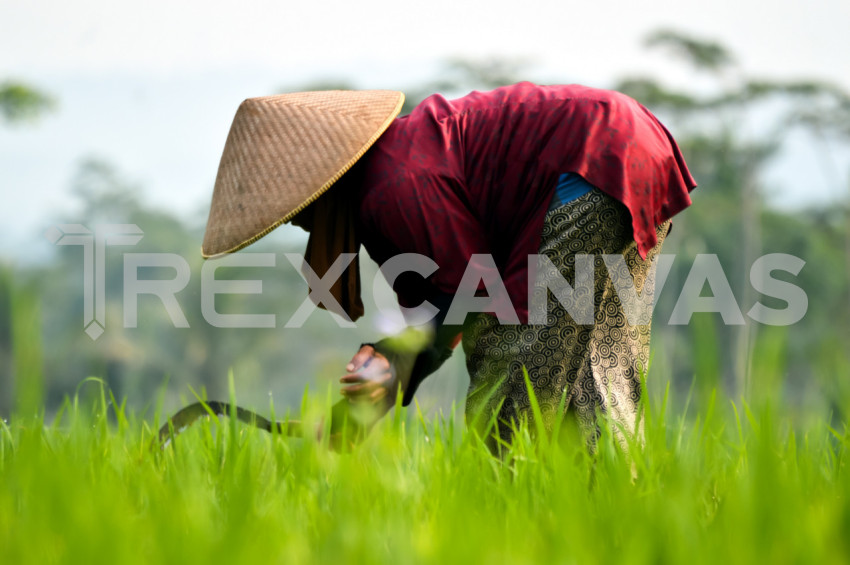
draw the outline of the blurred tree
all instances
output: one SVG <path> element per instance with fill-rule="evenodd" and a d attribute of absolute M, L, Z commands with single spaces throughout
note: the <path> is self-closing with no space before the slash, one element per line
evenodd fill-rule
<path fill-rule="evenodd" d="M 649 34 L 646 46 L 665 48 L 697 71 L 715 79 L 714 90 L 707 94 L 673 89 L 650 77 L 631 77 L 621 80 L 614 88 L 635 98 L 660 115 L 670 117 L 688 162 L 701 187 L 694 195 L 698 204 L 679 223 L 688 222 L 685 245 L 718 253 L 736 282 L 736 294 L 744 309 L 758 300 L 749 277 L 749 267 L 764 251 L 788 252 L 788 226 L 796 225 L 803 233 L 819 229 L 804 220 L 783 214 L 778 223 L 765 224 L 766 213 L 776 218 L 776 212 L 769 212 L 762 185 L 763 172 L 795 127 L 821 139 L 827 136 L 846 142 L 850 140 L 850 95 L 835 85 L 822 81 L 801 80 L 767 81 L 746 76 L 736 66 L 734 57 L 725 47 L 715 42 L 691 37 L 668 29 Z M 751 323 L 726 332 L 725 349 L 736 353 L 727 356 L 726 371 L 731 375 L 738 395 L 747 392 L 753 363 L 761 363 L 753 355 L 757 325 Z M 845 222 L 835 243 L 846 241 L 847 271 L 850 275 L 850 233 Z M 818 262 L 826 259 L 823 253 L 795 245 L 800 257 Z M 850 322 L 845 315 L 842 320 L 831 320 L 850 330 Z M 835 260 L 834 251 L 830 250 L 830 262 Z M 779 241 L 786 242 L 786 247 L 775 245 Z"/>
<path fill-rule="evenodd" d="M 49 96 L 25 84 L 12 81 L 6 81 L 0 84 L 0 117 L 8 124 L 16 124 L 26 122 L 31 122 L 39 117 L 45 112 L 54 108 L 56 104 L 55 100 Z"/>
<path fill-rule="evenodd" d="M 0 264 L 0 418 L 10 415 L 13 404 L 12 359 L 12 295 L 13 273 L 12 266 Z"/>
<path fill-rule="evenodd" d="M 715 72 L 720 72 L 734 65 L 734 58 L 724 46 L 715 42 L 703 39 L 697 39 L 671 29 L 659 29 L 647 35 L 644 43 L 649 47 L 660 47 L 668 49 L 672 54 L 681 58 L 697 69 Z"/>
<path fill-rule="evenodd" d="M 13 402 L 13 369 L 12 316 L 13 302 L 12 295 L 14 286 L 12 266 L 0 265 L 0 417 L 10 414 Z M 10 125 L 30 123 L 47 111 L 55 107 L 55 100 L 29 86 L 19 82 L 5 81 L 0 84 L 0 121 Z"/>
<path fill-rule="evenodd" d="M 437 78 L 405 90 L 406 96 L 405 103 L 402 109 L 402 114 L 408 113 L 425 98 L 435 93 L 440 93 L 447 96 L 460 96 L 472 90 L 487 90 L 518 82 L 527 76 L 529 61 L 521 58 L 509 59 L 498 57 L 479 59 L 457 57 L 448 59 L 442 62 Z"/>

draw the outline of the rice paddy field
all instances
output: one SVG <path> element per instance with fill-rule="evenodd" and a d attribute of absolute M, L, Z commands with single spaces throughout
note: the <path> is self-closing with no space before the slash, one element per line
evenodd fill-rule
<path fill-rule="evenodd" d="M 162 414 L 131 414 L 93 382 L 83 386 L 99 390 L 93 400 L 69 399 L 53 421 L 24 417 L 0 424 L 0 563 L 536 563 L 846 563 L 850 557 L 850 472 L 846 469 L 850 436 L 846 424 L 837 428 L 817 419 L 804 426 L 789 421 L 767 403 L 754 407 L 712 397 L 696 410 L 684 399 L 677 411 L 664 393 L 650 395 L 645 418 L 646 443 L 633 446 L 627 458 L 604 433 L 594 458 L 576 441 L 557 435 L 538 440 L 522 425 L 511 448 L 497 458 L 454 417 L 424 418 L 415 408 L 392 412 L 359 446 L 339 452 L 329 449 L 327 438 L 295 439 L 272 435 L 227 418 L 200 420 L 164 449 L 151 445 Z M 304 410 L 319 419 L 330 397 L 305 395 Z"/>

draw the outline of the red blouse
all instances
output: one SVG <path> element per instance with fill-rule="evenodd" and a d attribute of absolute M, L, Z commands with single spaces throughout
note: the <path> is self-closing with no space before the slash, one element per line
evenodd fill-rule
<path fill-rule="evenodd" d="M 634 237 L 642 257 L 656 244 L 655 227 L 691 204 L 689 193 L 696 185 L 671 134 L 643 105 L 620 93 L 576 85 L 539 86 L 526 82 L 486 92 L 475 92 L 451 102 L 438 94 L 427 98 L 408 115 L 396 119 L 358 164 L 360 230 L 366 250 L 379 264 L 399 253 L 417 253 L 432 258 L 440 268 L 424 282 L 418 275 L 398 279 L 395 289 L 403 306 L 416 306 L 436 290 L 453 296 L 472 254 L 492 254 L 520 320 L 528 320 L 527 255 L 538 253 L 543 222 L 560 173 L 576 172 L 602 191 L 622 202 L 631 213 Z"/>

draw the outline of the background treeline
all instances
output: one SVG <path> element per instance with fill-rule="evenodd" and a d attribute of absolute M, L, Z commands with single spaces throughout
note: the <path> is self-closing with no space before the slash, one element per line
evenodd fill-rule
<path fill-rule="evenodd" d="M 675 220 L 675 227 L 663 250 L 677 257 L 656 309 L 649 385 L 659 391 L 669 382 L 680 399 L 691 391 L 692 402 L 708 402 L 713 390 L 754 402 L 779 397 L 802 415 L 826 412 L 847 419 L 850 395 L 850 356 L 844 342 L 850 334 L 850 191 L 845 170 L 834 175 L 839 199 L 788 212 L 772 207 L 763 173 L 791 136 L 804 136 L 824 151 L 850 143 L 850 96 L 826 81 L 764 81 L 743 74 L 723 46 L 660 30 L 648 39 L 649 46 L 668 49 L 672 57 L 691 67 L 699 82 L 693 89 L 676 90 L 651 77 L 627 77 L 608 87 L 628 93 L 655 112 L 675 135 L 700 186 L 693 194 L 694 206 Z M 49 413 L 88 376 L 104 378 L 115 395 L 142 409 L 163 400 L 169 409 L 190 395 L 188 386 L 214 397 L 226 397 L 228 372 L 233 372 L 241 401 L 264 410 L 271 394 L 278 409 L 295 409 L 306 385 L 320 390 L 340 376 L 342 367 L 361 342 L 375 340 L 392 326 L 370 302 L 373 263 L 363 261 L 367 315 L 355 329 L 341 329 L 326 312 L 314 313 L 302 329 L 283 327 L 308 294 L 304 282 L 282 253 L 304 251 L 305 235 L 291 226 L 274 233 L 246 251 L 276 253 L 275 268 L 221 268 L 219 278 L 263 280 L 262 295 L 222 295 L 215 301 L 218 312 L 277 314 L 275 329 L 218 329 L 205 322 L 201 312 L 201 244 L 206 210 L 189 219 L 146 205 L 142 188 L 106 163 L 92 158 L 82 163 L 70 189 L 76 194 L 79 205 L 55 223 L 133 223 L 142 229 L 145 237 L 135 246 L 106 248 L 106 332 L 95 341 L 83 332 L 83 260 L 80 246 L 58 246 L 49 261 L 24 267 L 0 265 L 0 417 L 42 399 Z M 755 259 L 767 253 L 787 253 L 807 261 L 799 276 L 774 273 L 804 289 L 810 299 L 806 317 L 788 327 L 764 326 L 748 318 L 744 326 L 726 326 L 717 313 L 695 314 L 687 326 L 671 326 L 667 323 L 696 254 L 717 254 L 743 313 L 758 301 L 778 309 L 785 304 L 758 294 L 750 285 L 749 269 Z M 176 296 L 191 327 L 176 329 L 158 298 L 140 296 L 138 328 L 123 328 L 123 253 L 177 253 L 191 264 L 191 282 Z M 407 89 L 406 112 L 427 95 L 437 91 L 452 96 L 529 79 L 554 83 L 559 77 L 531 77 L 524 61 L 449 61 L 437 80 Z M 424 385 L 418 398 L 426 409 L 446 408 L 467 389 L 461 354 Z M 18 84 L 0 88 L 0 114 L 9 121 L 29 118 L 50 105 L 50 99 Z M 287 89 L 355 88 L 364 86 L 331 80 Z M 139 278 L 173 278 L 172 269 L 143 269 Z M 392 300 L 384 284 L 383 301 Z"/>

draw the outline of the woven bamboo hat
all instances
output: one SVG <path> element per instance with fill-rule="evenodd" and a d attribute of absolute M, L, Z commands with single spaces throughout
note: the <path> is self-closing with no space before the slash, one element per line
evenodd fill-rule
<path fill-rule="evenodd" d="M 367 150 L 380 136 L 400 112 L 404 99 L 403 93 L 395 91 L 323 91 L 295 93 L 247 99 L 239 106 L 227 138 L 217 174 L 209 217 L 202 247 L 203 256 L 207 258 L 234 252 L 256 241 L 283 223 L 288 221 L 332 186 Z"/>

